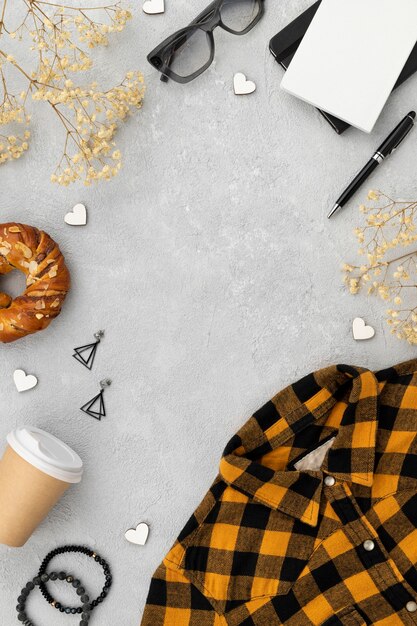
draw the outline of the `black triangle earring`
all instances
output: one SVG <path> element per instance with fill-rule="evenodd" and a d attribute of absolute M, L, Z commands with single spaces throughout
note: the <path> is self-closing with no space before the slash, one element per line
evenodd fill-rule
<path fill-rule="evenodd" d="M 103 397 L 104 391 L 106 387 L 110 386 L 112 381 L 109 379 L 103 379 L 100 383 L 101 391 L 97 395 L 84 405 L 83 405 L 80 410 L 101 422 L 101 418 L 106 416 L 105 406 Z"/>
<path fill-rule="evenodd" d="M 96 337 L 96 342 L 85 345 L 74 349 L 74 354 L 72 355 L 74 358 L 88 369 L 90 370 L 92 369 L 95 358 L 98 345 L 104 335 L 104 331 L 100 330 L 94 334 L 95 339 Z"/>

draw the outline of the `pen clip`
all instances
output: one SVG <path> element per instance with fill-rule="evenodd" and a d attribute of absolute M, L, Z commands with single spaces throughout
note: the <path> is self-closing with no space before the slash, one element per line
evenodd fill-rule
<path fill-rule="evenodd" d="M 398 141 L 394 146 L 390 152 L 390 155 L 398 148 L 408 135 L 414 127 L 414 123 L 412 123 L 405 133 Z"/>

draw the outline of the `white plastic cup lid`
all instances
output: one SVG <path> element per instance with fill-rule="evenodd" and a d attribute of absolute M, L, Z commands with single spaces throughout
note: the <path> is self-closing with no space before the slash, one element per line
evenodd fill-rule
<path fill-rule="evenodd" d="M 81 481 L 83 472 L 83 463 L 80 457 L 66 444 L 54 436 L 40 429 L 33 427 L 24 427 L 11 432 L 7 437 L 7 441 L 10 447 L 20 456 L 25 460 L 38 469 L 48 475 L 59 480 L 70 483 L 78 483 Z"/>

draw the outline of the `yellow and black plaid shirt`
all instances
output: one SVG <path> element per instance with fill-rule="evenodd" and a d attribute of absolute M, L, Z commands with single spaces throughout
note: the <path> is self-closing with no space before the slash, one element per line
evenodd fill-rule
<path fill-rule="evenodd" d="M 217 479 L 152 579 L 142 626 L 396 626 L 417 624 L 417 364 L 417 359 L 377 373 L 365 369 L 341 365 L 328 368 L 306 377 L 281 392 L 254 414 L 226 448 Z"/>

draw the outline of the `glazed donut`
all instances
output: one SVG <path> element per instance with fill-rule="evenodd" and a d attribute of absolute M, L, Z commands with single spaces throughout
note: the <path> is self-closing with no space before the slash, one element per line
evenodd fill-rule
<path fill-rule="evenodd" d="M 48 234 L 31 226 L 15 223 L 0 224 L 0 275 L 6 274 L 15 269 L 22 271 L 26 276 L 26 283 L 27 287 L 24 293 L 13 300 L 8 294 L 0 292 L 0 342 L 8 343 L 46 328 L 54 318 L 58 316 L 70 286 L 70 276 L 63 256 L 57 244 Z"/>

